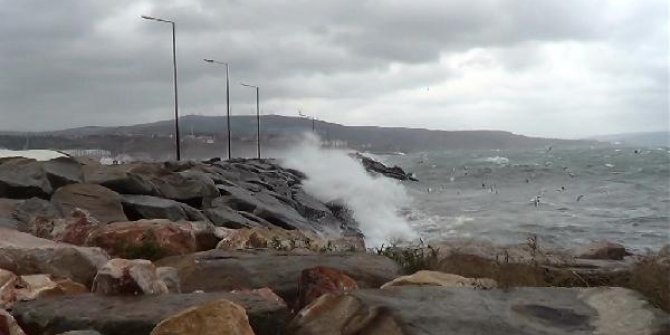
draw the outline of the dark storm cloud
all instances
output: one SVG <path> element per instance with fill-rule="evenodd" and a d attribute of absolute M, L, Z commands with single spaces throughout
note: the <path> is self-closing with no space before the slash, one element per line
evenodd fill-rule
<path fill-rule="evenodd" d="M 525 113 L 544 113 L 558 108 L 550 100 L 575 99 L 572 105 L 618 108 L 613 115 L 625 115 L 610 121 L 612 131 L 629 122 L 636 105 L 645 108 L 645 116 L 658 122 L 667 121 L 664 111 L 655 110 L 667 106 L 667 99 L 657 93 L 667 91 L 667 65 L 667 5 L 662 1 L 619 2 L 602 0 L 524 1 L 358 0 L 321 1 L 303 0 L 227 0 L 98 1 L 62 0 L 56 2 L 0 0 L 0 130 L 55 129 L 74 126 L 130 124 L 169 118 L 171 106 L 171 51 L 169 26 L 139 19 L 142 14 L 177 20 L 181 112 L 216 114 L 222 103 L 223 68 L 204 63 L 201 58 L 215 58 L 232 63 L 233 82 L 246 81 L 262 85 L 263 112 L 295 115 L 296 109 L 311 108 L 324 119 L 351 124 L 405 125 L 410 117 L 423 114 L 425 122 L 411 125 L 446 129 L 456 124 L 477 129 L 488 125 L 490 120 L 506 119 L 489 106 L 505 106 L 510 122 L 498 122 L 498 126 L 511 131 L 553 135 L 552 131 L 533 126 L 517 127 L 513 119 Z M 250 111 L 251 93 L 235 85 L 233 89 L 234 112 Z M 490 91 L 480 72 L 500 81 L 502 88 Z M 586 67 L 567 79 L 555 67 Z M 592 97 L 566 89 L 573 80 L 582 84 Z M 618 105 L 600 103 L 604 95 L 618 94 Z M 387 109 L 400 107 L 393 119 L 385 117 Z M 556 50 L 568 52 L 565 61 L 554 55 Z M 482 122 L 463 113 L 476 110 Z M 547 86 L 542 92 L 535 92 L 533 85 Z M 616 81 L 634 82 L 623 87 Z"/>

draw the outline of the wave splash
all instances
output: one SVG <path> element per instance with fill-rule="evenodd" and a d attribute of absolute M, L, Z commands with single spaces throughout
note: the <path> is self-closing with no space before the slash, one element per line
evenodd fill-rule
<path fill-rule="evenodd" d="M 354 218 L 359 224 L 359 228 L 365 236 L 367 247 L 377 247 L 390 240 L 412 240 L 418 237 L 417 233 L 410 227 L 405 218 L 398 214 L 398 210 L 412 201 L 400 183 L 384 177 L 374 177 L 369 175 L 360 163 L 353 158 L 349 157 L 345 151 L 332 149 L 324 149 L 320 147 L 319 138 L 310 134 L 305 136 L 305 140 L 294 148 L 278 154 L 284 166 L 298 170 L 306 174 L 307 178 L 304 182 L 304 190 L 323 202 L 339 201 L 352 210 Z"/>

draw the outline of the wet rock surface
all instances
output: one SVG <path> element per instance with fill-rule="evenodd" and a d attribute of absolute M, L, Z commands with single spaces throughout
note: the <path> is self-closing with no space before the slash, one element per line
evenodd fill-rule
<path fill-rule="evenodd" d="M 417 287 L 407 287 L 390 290 L 360 290 L 338 295 L 325 295 L 298 313 L 291 326 L 293 334 L 339 334 L 351 331 L 369 334 L 489 334 L 544 334 L 659 334 L 670 331 L 670 319 L 668 315 L 650 306 L 635 292 L 619 288 L 519 288 L 508 290 L 477 290 L 457 288 Z"/>
<path fill-rule="evenodd" d="M 368 172 L 380 174 L 385 176 L 391 178 L 403 181 L 409 180 L 412 181 L 418 181 L 412 173 L 407 173 L 401 168 L 397 166 L 389 167 L 384 164 L 364 155 L 360 153 L 355 153 L 350 156 L 360 161 L 364 167 Z"/>
<path fill-rule="evenodd" d="M 386 257 L 360 253 L 300 254 L 268 250 L 244 250 L 234 251 L 213 250 L 204 252 L 181 256 L 169 257 L 155 263 L 159 266 L 169 266 L 178 269 L 183 293 L 201 290 L 207 292 L 224 290 L 249 289 L 268 287 L 291 305 L 296 301 L 298 281 L 303 270 L 321 266 L 337 269 L 356 281 L 359 286 L 365 288 L 377 288 L 400 275 L 400 270 L 396 264 Z"/>
<path fill-rule="evenodd" d="M 162 321 L 188 308 L 199 306 L 221 299 L 225 299 L 241 306 L 245 309 L 254 332 L 259 335 L 274 335 L 284 329 L 289 316 L 287 308 L 279 304 L 251 295 L 244 296 L 222 292 L 179 294 L 170 294 L 154 296 L 124 297 L 113 297 L 88 294 L 66 297 L 57 297 L 19 303 L 14 308 L 12 313 L 22 327 L 30 334 L 56 334 L 67 331 L 85 329 L 95 330 L 106 335 L 148 335 Z"/>
<path fill-rule="evenodd" d="M 10 271 L 18 275 L 49 274 L 62 278 L 69 278 L 75 281 L 86 285 L 90 285 L 97 271 L 109 258 L 106 252 L 98 248 L 79 247 L 64 243 L 55 242 L 12 230 L 0 228 L 0 268 Z"/>

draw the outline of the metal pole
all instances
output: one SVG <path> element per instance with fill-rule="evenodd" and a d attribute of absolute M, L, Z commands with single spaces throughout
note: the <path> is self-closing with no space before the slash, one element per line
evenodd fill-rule
<path fill-rule="evenodd" d="M 260 161 L 261 157 L 261 146 L 260 125 L 260 121 L 259 100 L 259 87 L 256 87 L 256 91 L 257 111 L 257 146 L 258 158 Z"/>
<path fill-rule="evenodd" d="M 226 63 L 226 93 L 227 115 L 227 126 L 228 148 L 228 160 L 231 160 L 231 134 L 230 113 L 230 98 L 229 77 L 229 65 L 230 64 Z"/>
<path fill-rule="evenodd" d="M 312 117 L 312 131 L 315 135 L 316 134 L 315 127 L 315 117 Z"/>
<path fill-rule="evenodd" d="M 177 74 L 176 47 L 175 22 L 170 22 L 172 26 L 173 55 L 174 85 L 175 123 L 175 128 L 176 150 L 176 158 L 178 162 L 181 158 L 180 139 L 179 123 L 178 102 L 178 97 Z"/>

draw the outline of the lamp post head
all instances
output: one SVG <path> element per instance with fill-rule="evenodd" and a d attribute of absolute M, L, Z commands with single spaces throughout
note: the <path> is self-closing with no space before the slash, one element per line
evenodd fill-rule
<path fill-rule="evenodd" d="M 204 61 L 210 63 L 214 63 L 214 60 L 212 59 L 203 59 Z"/>
<path fill-rule="evenodd" d="M 167 20 L 153 17 L 144 15 L 141 15 L 141 18 L 145 19 L 150 20 L 161 22 L 174 24 L 174 21 Z"/>

